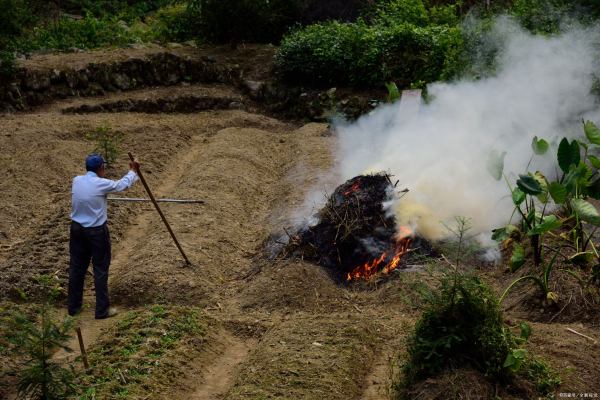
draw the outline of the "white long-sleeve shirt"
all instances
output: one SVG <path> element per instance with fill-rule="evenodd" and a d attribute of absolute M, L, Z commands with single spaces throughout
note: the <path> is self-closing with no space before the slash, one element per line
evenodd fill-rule
<path fill-rule="evenodd" d="M 105 223 L 107 219 L 107 194 L 113 192 L 120 192 L 130 187 L 139 179 L 137 175 L 134 171 L 130 171 L 118 181 L 111 180 L 99 177 L 95 172 L 88 171 L 85 175 L 74 177 L 72 187 L 72 206 L 71 219 L 85 227 L 94 227 L 99 226 Z"/>

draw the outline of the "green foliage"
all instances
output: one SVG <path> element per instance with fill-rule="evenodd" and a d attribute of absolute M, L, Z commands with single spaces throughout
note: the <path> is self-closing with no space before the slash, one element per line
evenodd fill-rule
<path fill-rule="evenodd" d="M 56 297 L 57 289 L 52 277 L 42 276 L 37 278 L 46 295 L 46 302 L 34 309 L 33 314 L 26 314 L 14 309 L 4 322 L 6 326 L 3 335 L 5 340 L 12 345 L 12 350 L 22 358 L 22 363 L 18 371 L 18 391 L 24 398 L 63 399 L 74 393 L 76 388 L 74 383 L 75 377 L 72 368 L 66 368 L 52 360 L 53 353 L 60 348 L 71 351 L 67 345 L 74 322 L 69 316 L 61 322 L 56 322 L 55 317 L 51 311 L 50 301 Z"/>
<path fill-rule="evenodd" d="M 458 12 L 458 8 L 457 4 L 447 4 L 445 5 L 433 6 L 428 9 L 430 23 L 436 25 L 443 25 L 454 26 L 459 24 L 460 20 Z"/>
<path fill-rule="evenodd" d="M 426 26 L 429 22 L 429 18 L 427 10 L 422 0 L 390 0 L 381 3 L 375 12 L 374 22 L 377 24 L 381 24 L 394 25 L 400 23 L 407 23 L 419 26 Z"/>
<path fill-rule="evenodd" d="M 147 19 L 151 27 L 149 34 L 154 40 L 173 42 L 182 41 L 186 41 L 194 38 L 199 28 L 198 16 L 189 7 L 184 4 L 175 4 L 175 5 L 164 7 L 157 11 L 155 15 Z"/>
<path fill-rule="evenodd" d="M 536 284 L 547 303 L 554 304 L 558 302 L 559 294 L 550 290 L 550 279 L 557 257 L 560 253 L 560 248 L 556 250 L 554 255 L 550 262 L 542 265 L 542 272 L 540 276 L 530 275 L 522 276 L 511 283 L 504 291 L 500 298 L 500 302 L 502 302 L 509 292 L 518 284 L 525 281 L 530 281 Z"/>
<path fill-rule="evenodd" d="M 560 380 L 547 364 L 529 355 L 524 346 L 532 334 L 531 326 L 524 322 L 519 323 L 519 335 L 514 334 L 504 322 L 499 300 L 491 289 L 477 277 L 453 272 L 443 276 L 438 287 L 430 288 L 426 287 L 420 292 L 425 303 L 422 315 L 408 341 L 408 356 L 402 367 L 404 379 L 395 385 L 399 392 L 417 382 L 439 374 L 445 369 L 462 368 L 467 365 L 481 372 L 494 381 L 501 384 L 508 383 L 517 377 L 534 383 L 539 394 L 546 395 L 552 392 L 560 384 Z"/>
<path fill-rule="evenodd" d="M 535 154 L 538 155 L 542 155 L 546 153 L 549 149 L 549 145 L 547 141 L 543 139 L 537 139 L 539 138 L 535 135 L 532 141 L 532 148 Z"/>
<path fill-rule="evenodd" d="M 71 48 L 91 49 L 106 46 L 120 46 L 140 40 L 129 29 L 129 28 L 115 19 L 97 19 L 89 15 L 81 20 L 76 20 L 64 17 L 58 20 L 56 24 L 52 24 L 46 27 L 35 28 L 25 36 L 15 41 L 15 47 L 23 51 L 29 51 L 39 49 L 52 49 L 65 50 Z"/>
<path fill-rule="evenodd" d="M 106 161 L 108 167 L 117 160 L 119 153 L 119 147 L 124 138 L 124 134 L 122 132 L 113 130 L 108 124 L 97 126 L 95 130 L 86 134 L 85 139 L 95 142 L 95 147 L 93 151 L 101 154 Z"/>
<path fill-rule="evenodd" d="M 515 16 L 522 26 L 531 31 L 537 33 L 554 33 L 559 30 L 561 21 L 570 11 L 574 11 L 573 2 L 564 0 L 515 0 L 510 12 Z"/>
<path fill-rule="evenodd" d="M 511 190 L 515 210 L 522 218 L 522 230 L 529 236 L 534 255 L 534 264 L 539 267 L 542 263 L 542 235 L 559 230 L 565 221 L 576 220 L 566 237 L 571 237 L 577 254 L 569 258 L 575 264 L 589 261 L 589 255 L 586 251 L 587 246 L 591 245 L 597 258 L 600 258 L 591 240 L 591 236 L 583 227 L 583 222 L 600 227 L 600 216 L 594 206 L 585 200 L 587 197 L 600 198 L 600 159 L 592 153 L 600 153 L 600 131 L 593 122 L 587 121 L 582 125 L 587 141 L 574 139 L 570 141 L 565 137 L 560 141 L 556 155 L 557 164 L 563 174 L 554 181 L 549 181 L 539 172 L 518 175 L 517 188 Z M 543 155 L 548 151 L 549 145 L 545 140 L 534 137 L 531 145 L 535 155 Z M 550 198 L 556 205 L 561 206 L 566 217 L 560 219 L 554 215 L 545 215 Z M 541 282 L 542 290 L 547 294 L 547 283 Z M 493 235 L 499 240 L 506 240 L 498 235 Z M 516 255 L 520 253 L 521 249 L 515 248 Z M 515 267 L 511 262 L 511 271 Z"/>
<path fill-rule="evenodd" d="M 147 14 L 172 4 L 175 0 L 62 0 L 61 7 L 69 12 L 84 15 L 88 14 L 99 19 L 110 18 L 116 18 L 128 22 L 132 22 L 139 18 L 144 18 Z"/>
<path fill-rule="evenodd" d="M 459 275 L 455 273 L 444 277 L 439 287 L 427 292 L 425 308 L 421 318 L 417 323 L 414 332 L 408 340 L 408 360 L 404 366 L 405 385 L 436 375 L 446 368 L 469 365 L 498 380 L 506 380 L 512 372 L 504 366 L 507 357 L 516 346 L 516 340 L 504 324 L 498 301 L 492 290 L 476 277 Z"/>
<path fill-rule="evenodd" d="M 525 251 L 522 245 L 516 244 L 514 247 L 512 255 L 510 261 L 510 268 L 511 272 L 513 272 L 519 269 L 525 262 Z"/>
<path fill-rule="evenodd" d="M 394 81 L 400 87 L 409 87 L 412 82 L 421 81 L 429 82 L 451 78 L 458 70 L 462 41 L 459 29 L 439 26 L 421 27 L 403 23 L 391 25 L 368 25 L 363 22 L 351 23 L 333 22 L 317 24 L 293 31 L 283 39 L 276 58 L 276 66 L 284 80 L 294 84 L 303 84 L 319 86 L 344 85 L 357 86 L 379 86 L 388 81 Z"/>

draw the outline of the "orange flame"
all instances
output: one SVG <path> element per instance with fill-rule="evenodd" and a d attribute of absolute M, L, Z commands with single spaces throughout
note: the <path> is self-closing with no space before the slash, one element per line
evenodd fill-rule
<path fill-rule="evenodd" d="M 345 191 L 343 193 L 344 196 L 347 196 L 351 194 L 352 193 L 357 192 L 360 188 L 360 179 L 358 180 L 352 184 L 352 186 Z"/>
<path fill-rule="evenodd" d="M 386 263 L 388 253 L 384 252 L 377 258 L 367 262 L 357 267 L 347 274 L 346 280 L 349 281 L 359 279 L 363 279 L 367 280 L 380 271 L 386 274 L 388 274 L 397 268 L 403 255 L 409 252 L 409 247 L 412 242 L 413 232 L 407 227 L 400 227 L 399 232 L 399 238 L 396 243 L 394 255 L 390 261 Z M 380 268 L 381 264 L 384 266 Z"/>

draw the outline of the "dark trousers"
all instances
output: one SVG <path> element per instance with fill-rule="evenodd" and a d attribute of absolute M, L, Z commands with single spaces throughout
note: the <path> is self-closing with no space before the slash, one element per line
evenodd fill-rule
<path fill-rule="evenodd" d="M 69 285 L 68 290 L 68 315 L 75 315 L 82 307 L 84 280 L 91 259 L 92 262 L 96 296 L 95 318 L 104 318 L 108 316 L 109 305 L 108 286 L 108 276 L 111 257 L 111 246 L 108 228 L 106 224 L 96 227 L 86 228 L 76 222 L 72 221 L 70 229 L 70 241 L 69 245 L 70 253 Z"/>

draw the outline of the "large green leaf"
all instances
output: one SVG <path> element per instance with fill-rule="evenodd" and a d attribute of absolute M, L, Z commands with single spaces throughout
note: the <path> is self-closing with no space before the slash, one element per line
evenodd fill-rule
<path fill-rule="evenodd" d="M 590 121 L 586 121 L 584 124 L 584 128 L 585 134 L 588 140 L 592 143 L 600 146 L 600 130 L 594 123 Z"/>
<path fill-rule="evenodd" d="M 567 173 L 571 165 L 578 165 L 580 161 L 580 150 L 579 145 L 575 139 L 570 144 L 567 138 L 563 138 L 559 145 L 557 156 L 558 162 L 560 167 L 563 172 Z"/>
<path fill-rule="evenodd" d="M 572 207 L 581 220 L 587 222 L 596 226 L 600 226 L 600 215 L 597 210 L 593 205 L 586 201 L 582 199 L 573 199 L 571 202 Z"/>
<path fill-rule="evenodd" d="M 535 135 L 532 141 L 532 148 L 535 154 L 539 155 L 543 155 L 544 154 L 548 151 L 549 147 L 549 145 L 547 141 L 543 139 L 537 139 L 539 138 Z"/>
<path fill-rule="evenodd" d="M 517 181 L 517 185 L 524 193 L 532 195 L 537 195 L 542 193 L 542 188 L 539 182 L 533 177 L 529 175 L 519 175 L 519 179 Z"/>
<path fill-rule="evenodd" d="M 517 187 L 512 192 L 512 197 L 513 203 L 517 206 L 518 206 L 523 203 L 523 202 L 526 198 L 526 194 L 521 189 Z"/>
<path fill-rule="evenodd" d="M 511 224 L 504 227 L 492 230 L 492 240 L 494 240 L 498 242 L 501 242 L 507 239 L 516 232 L 518 231 L 518 228 L 514 225 Z"/>
<path fill-rule="evenodd" d="M 544 204 L 548 202 L 548 182 L 544 175 L 541 172 L 537 171 L 533 176 L 535 180 L 539 183 L 542 191 L 541 193 L 537 195 L 538 200 L 542 203 Z"/>
<path fill-rule="evenodd" d="M 525 252 L 523 246 L 516 244 L 514 247 L 513 253 L 510 260 L 510 271 L 513 272 L 519 269 L 525 262 Z"/>
<path fill-rule="evenodd" d="M 490 175 L 497 181 L 501 179 L 502 177 L 504 166 L 504 159 L 507 153 L 504 151 L 500 153 L 496 150 L 492 150 L 489 155 L 487 166 L 487 170 Z"/>
<path fill-rule="evenodd" d="M 519 324 L 521 332 L 520 334 L 520 338 L 526 341 L 528 340 L 531 335 L 532 330 L 530 325 L 525 322 L 522 322 Z"/>
<path fill-rule="evenodd" d="M 548 189 L 550 195 L 556 204 L 561 205 L 559 204 L 564 204 L 565 201 L 567 196 L 567 189 L 563 185 L 558 182 L 553 182 L 549 184 Z"/>
<path fill-rule="evenodd" d="M 539 235 L 558 228 L 562 225 L 562 221 L 561 221 L 554 215 L 550 215 L 543 218 L 542 222 L 538 224 L 527 232 L 528 236 Z"/>
<path fill-rule="evenodd" d="M 600 169 L 600 159 L 597 157 L 593 155 L 588 155 L 588 158 L 593 167 L 597 169 Z"/>

